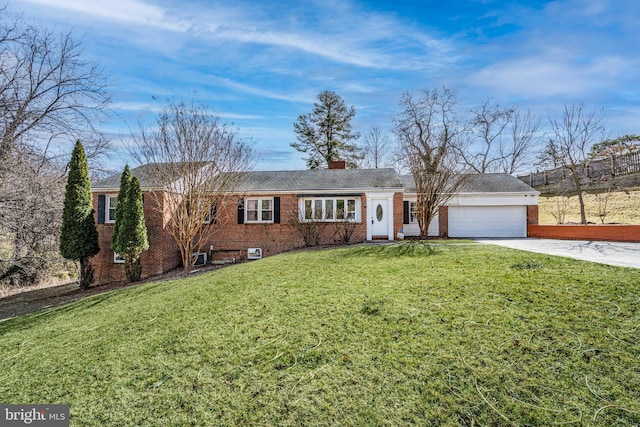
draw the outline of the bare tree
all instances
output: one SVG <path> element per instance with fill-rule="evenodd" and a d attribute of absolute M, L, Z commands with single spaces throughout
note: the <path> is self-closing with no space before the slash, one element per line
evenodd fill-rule
<path fill-rule="evenodd" d="M 567 170 L 574 189 L 577 194 L 580 208 L 581 224 L 587 224 L 584 201 L 583 189 L 588 183 L 584 182 L 587 177 L 586 172 L 589 161 L 589 150 L 594 143 L 603 139 L 604 134 L 603 113 L 598 111 L 586 111 L 583 103 L 566 105 L 565 104 L 561 120 L 550 119 L 553 136 L 548 142 L 542 155 L 541 159 L 543 163 L 560 164 Z"/>
<path fill-rule="evenodd" d="M 472 116 L 470 122 L 470 127 L 469 132 L 472 137 L 467 143 L 459 147 L 459 154 L 464 163 L 471 167 L 474 172 L 481 173 L 492 172 L 497 171 L 502 160 L 503 142 L 503 134 L 509 123 L 514 112 L 514 108 L 508 108 L 504 109 L 497 105 L 491 105 L 489 101 L 485 101 L 481 106 L 471 111 Z"/>
<path fill-rule="evenodd" d="M 364 155 L 364 163 L 365 167 L 377 169 L 386 166 L 387 157 L 390 151 L 389 146 L 389 141 L 387 137 L 379 127 L 373 126 L 364 136 L 364 143 L 362 148 Z"/>
<path fill-rule="evenodd" d="M 4 8 L 0 8 L 0 234 L 6 234 L 14 244 L 4 264 L 9 266 L 6 271 L 23 271 L 23 267 L 36 259 L 42 269 L 61 260 L 57 253 L 60 217 L 63 201 L 66 166 L 73 143 L 78 139 L 86 141 L 87 155 L 95 160 L 104 151 L 108 142 L 95 128 L 95 122 L 100 120 L 107 110 L 109 98 L 106 79 L 96 64 L 82 60 L 81 44 L 68 33 L 61 35 L 49 30 L 30 26 L 21 18 L 13 18 Z"/>
<path fill-rule="evenodd" d="M 394 130 L 399 148 L 399 157 L 405 162 L 414 178 L 417 194 L 417 212 L 421 238 L 427 238 L 429 224 L 437 213 L 440 206 L 450 199 L 464 181 L 465 175 L 459 173 L 457 157 L 461 144 L 460 137 L 464 129 L 455 109 L 458 104 L 456 92 L 444 87 L 440 89 L 422 91 L 420 97 L 416 98 L 406 92 L 400 100 L 401 112 L 394 118 Z"/>
<path fill-rule="evenodd" d="M 510 174 L 513 174 L 524 167 L 530 164 L 532 160 L 532 152 L 538 143 L 538 132 L 540 127 L 541 119 L 539 115 L 532 114 L 530 110 L 523 112 L 515 108 L 511 116 L 509 130 L 510 136 L 505 144 L 499 146 L 499 150 L 500 164 L 499 171 Z"/>
<path fill-rule="evenodd" d="M 499 172 L 512 174 L 529 162 L 532 149 L 536 142 L 536 137 L 540 122 L 540 118 L 529 111 L 521 112 L 514 107 L 502 108 L 498 104 L 492 105 L 488 100 L 479 107 L 472 110 L 467 134 L 470 138 L 459 149 L 459 154 L 462 161 L 477 173 Z"/>
<path fill-rule="evenodd" d="M 106 79 L 95 64 L 89 63 L 81 59 L 81 45 L 68 33 L 59 37 L 53 32 L 29 26 L 22 30 L 19 22 L 15 22 L 10 26 L 5 26 L 4 39 L 0 40 L 1 61 L 0 66 L 0 164 L 5 164 L 11 152 L 29 146 L 40 152 L 50 153 L 50 143 L 43 147 L 42 142 L 62 139 L 74 142 L 88 133 L 95 134 L 94 122 L 99 121 L 109 102 Z M 104 147 L 104 139 L 93 146 L 88 155 Z"/>
<path fill-rule="evenodd" d="M 239 140 L 235 132 L 222 123 L 203 106 L 172 102 L 160 112 L 153 125 L 140 125 L 138 134 L 134 135 L 135 149 L 132 154 L 139 163 L 146 164 L 151 178 L 160 191 L 151 192 L 159 213 L 166 221 L 168 230 L 180 249 L 184 270 L 190 270 L 195 260 L 193 253 L 210 240 L 215 227 L 206 226 L 214 205 L 218 209 L 230 202 L 230 198 L 252 163 L 252 151 L 246 144 Z M 164 212 L 169 212 L 167 219 Z"/>

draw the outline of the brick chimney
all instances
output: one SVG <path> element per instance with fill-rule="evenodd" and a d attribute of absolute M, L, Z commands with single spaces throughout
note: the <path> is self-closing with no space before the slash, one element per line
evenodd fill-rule
<path fill-rule="evenodd" d="M 342 160 L 331 160 L 328 165 L 329 169 L 346 169 L 346 161 Z"/>

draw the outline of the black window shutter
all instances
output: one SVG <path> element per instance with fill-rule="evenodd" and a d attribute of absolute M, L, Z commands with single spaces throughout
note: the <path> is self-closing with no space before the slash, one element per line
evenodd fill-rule
<path fill-rule="evenodd" d="M 106 199 L 105 195 L 98 195 L 98 224 L 104 224 L 105 222 L 105 209 Z"/>
<path fill-rule="evenodd" d="M 238 204 L 238 224 L 244 224 L 244 199 L 239 199 Z"/>
<path fill-rule="evenodd" d="M 276 224 L 280 224 L 280 197 L 274 197 L 274 223 Z"/>
<path fill-rule="evenodd" d="M 403 223 L 405 224 L 409 224 L 410 222 L 410 202 L 408 201 L 404 201 L 403 204 Z"/>

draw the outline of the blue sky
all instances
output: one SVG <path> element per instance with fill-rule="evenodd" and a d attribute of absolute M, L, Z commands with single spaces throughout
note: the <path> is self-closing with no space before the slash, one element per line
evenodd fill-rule
<path fill-rule="evenodd" d="M 464 108 L 471 108 L 487 100 L 540 113 L 546 126 L 549 117 L 558 117 L 565 103 L 584 102 L 589 109 L 602 108 L 606 115 L 606 126 L 612 136 L 640 132 L 640 0 L 505 1 L 501 0 L 292 1 L 100 0 L 9 0 L 8 11 L 23 14 L 28 21 L 65 31 L 71 30 L 82 40 L 85 58 L 99 62 L 110 79 L 113 98 L 113 114 L 102 126 L 117 148 L 126 145 L 139 120 L 150 120 L 167 99 L 196 99 L 214 109 L 226 123 L 232 123 L 253 145 L 258 157 L 256 169 L 305 169 L 301 155 L 288 145 L 295 140 L 293 124 L 298 115 L 309 112 L 318 92 L 332 89 L 358 110 L 353 127 L 363 133 L 375 125 L 389 131 L 401 93 L 445 85 L 458 90 Z M 116 170 L 130 160 L 125 149 L 116 149 L 109 161 Z"/>

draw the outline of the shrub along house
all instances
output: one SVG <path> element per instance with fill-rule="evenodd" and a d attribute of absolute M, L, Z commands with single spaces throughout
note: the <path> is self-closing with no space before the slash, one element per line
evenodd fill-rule
<path fill-rule="evenodd" d="M 344 169 L 344 162 L 334 162 L 329 169 L 294 171 L 264 171 L 248 172 L 226 203 L 214 207 L 215 215 L 203 227 L 215 227 L 211 240 L 197 250 L 199 263 L 214 260 L 240 260 L 260 256 L 267 256 L 298 248 L 310 243 L 327 244 L 363 242 L 369 240 L 394 240 L 401 230 L 407 236 L 416 235 L 415 200 L 411 177 L 399 177 L 393 169 Z M 517 179 L 508 175 L 482 175 L 473 180 L 440 209 L 440 213 L 430 228 L 430 235 L 457 237 L 468 231 L 467 237 L 526 236 L 526 224 L 537 219 L 537 192 Z M 157 188 L 146 172 L 145 165 L 132 170 L 132 174 L 140 179 L 144 200 L 144 210 L 150 249 L 141 255 L 143 277 L 159 274 L 180 266 L 181 258 L 177 245 L 166 228 L 171 214 L 163 189 Z M 124 280 L 124 266 L 110 247 L 120 175 L 115 175 L 92 184 L 101 251 L 93 260 L 96 284 Z M 510 215 L 509 221 L 521 221 L 520 228 L 514 227 L 505 232 L 486 221 L 477 221 L 479 213 L 487 215 Z M 514 206 L 526 214 L 516 217 Z M 469 222 L 469 227 L 465 229 L 457 224 Z M 161 197 L 150 197 L 150 191 Z M 475 228 L 487 227 L 485 232 Z"/>

